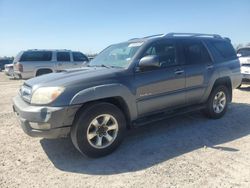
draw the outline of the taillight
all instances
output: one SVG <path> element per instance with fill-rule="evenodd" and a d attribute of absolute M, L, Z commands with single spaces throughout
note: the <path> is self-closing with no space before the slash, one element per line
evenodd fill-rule
<path fill-rule="evenodd" d="M 23 65 L 19 63 L 17 63 L 17 68 L 19 72 L 23 72 Z"/>

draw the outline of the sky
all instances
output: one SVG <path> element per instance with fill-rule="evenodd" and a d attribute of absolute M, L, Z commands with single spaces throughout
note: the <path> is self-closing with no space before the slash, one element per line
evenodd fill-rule
<path fill-rule="evenodd" d="M 157 34 L 173 32 L 185 32 L 216 33 L 231 38 L 233 44 L 246 43 L 250 42 L 250 0 L 122 0 L 23 0 L 0 0 L 0 56 L 15 56 L 20 50 L 35 49 L 63 49 L 78 50 L 87 53 L 97 53 L 109 45 L 115 43 L 125 41 L 131 38 L 134 38 Z"/>

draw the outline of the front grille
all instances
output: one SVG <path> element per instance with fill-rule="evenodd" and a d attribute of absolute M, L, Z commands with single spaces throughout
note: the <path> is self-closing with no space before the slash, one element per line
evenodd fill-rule
<path fill-rule="evenodd" d="M 30 102 L 32 93 L 32 88 L 24 84 L 21 88 L 20 91 L 21 96 L 25 101 Z"/>

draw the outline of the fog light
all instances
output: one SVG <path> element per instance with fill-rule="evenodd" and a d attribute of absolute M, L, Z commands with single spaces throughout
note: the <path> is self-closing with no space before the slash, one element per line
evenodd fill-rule
<path fill-rule="evenodd" d="M 41 130 L 47 130 L 51 128 L 50 124 L 48 123 L 43 123 L 33 122 L 29 122 L 29 123 L 31 127 L 31 128 Z"/>

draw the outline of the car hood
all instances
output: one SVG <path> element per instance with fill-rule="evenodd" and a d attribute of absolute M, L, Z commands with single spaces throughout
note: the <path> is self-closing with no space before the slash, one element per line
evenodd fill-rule
<path fill-rule="evenodd" d="M 38 87 L 61 86 L 65 86 L 63 87 L 70 86 L 88 84 L 92 82 L 94 82 L 106 80 L 110 79 L 115 76 L 115 74 L 119 72 L 124 71 L 124 69 L 113 68 L 99 67 L 83 67 L 85 68 L 71 69 L 65 70 L 61 72 L 56 73 L 52 73 L 45 75 L 33 78 L 26 81 L 25 80 L 25 84 L 31 87 L 34 89 Z"/>

